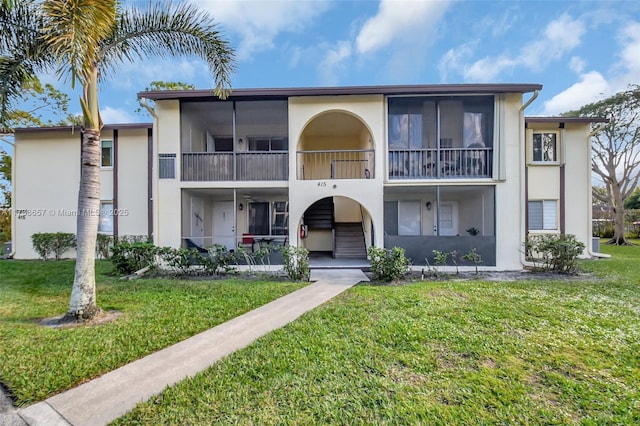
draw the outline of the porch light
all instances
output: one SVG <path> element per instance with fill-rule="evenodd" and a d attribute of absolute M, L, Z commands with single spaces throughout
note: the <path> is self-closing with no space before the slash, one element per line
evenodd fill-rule
<path fill-rule="evenodd" d="M 429 201 L 427 201 L 426 204 L 426 208 L 429 212 L 430 211 L 432 207 L 432 203 Z"/>
<path fill-rule="evenodd" d="M 240 212 L 241 211 L 243 210 L 243 205 L 241 202 L 238 207 Z"/>
<path fill-rule="evenodd" d="M 242 145 L 243 144 L 243 140 L 244 139 L 240 138 L 238 140 L 239 145 Z"/>

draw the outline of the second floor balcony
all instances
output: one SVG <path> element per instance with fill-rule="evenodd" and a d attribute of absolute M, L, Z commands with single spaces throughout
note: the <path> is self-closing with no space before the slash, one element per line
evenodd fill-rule
<path fill-rule="evenodd" d="M 279 181 L 288 180 L 288 152 L 284 151 L 277 152 L 191 152 L 182 154 L 182 181 Z"/>

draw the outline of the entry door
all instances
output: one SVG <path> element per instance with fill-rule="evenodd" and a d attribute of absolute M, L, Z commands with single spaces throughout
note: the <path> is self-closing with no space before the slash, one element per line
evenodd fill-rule
<path fill-rule="evenodd" d="M 192 241 L 196 244 L 202 247 L 204 244 L 204 204 L 203 199 L 196 197 L 191 197 L 191 227 L 190 236 Z"/>
<path fill-rule="evenodd" d="M 458 234 L 458 207 L 457 202 L 451 201 L 445 201 L 440 203 L 437 216 L 439 223 L 439 235 L 446 236 L 454 236 Z"/>
<path fill-rule="evenodd" d="M 235 233 L 234 202 L 218 202 L 213 204 L 213 243 L 223 245 L 230 249 L 235 249 Z"/>

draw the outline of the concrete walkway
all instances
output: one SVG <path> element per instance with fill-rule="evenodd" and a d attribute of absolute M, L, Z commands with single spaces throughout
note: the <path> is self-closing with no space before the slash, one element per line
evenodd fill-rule
<path fill-rule="evenodd" d="M 312 270 L 311 279 L 314 283 L 222 324 L 160 351 L 133 362 L 93 380 L 41 402 L 17 411 L 18 423 L 23 421 L 28 425 L 66 426 L 103 425 L 120 417 L 135 407 L 137 403 L 145 401 L 181 380 L 204 370 L 217 361 L 272 331 L 285 325 L 358 283 L 369 280 L 361 270 L 353 269 L 336 270 Z"/>

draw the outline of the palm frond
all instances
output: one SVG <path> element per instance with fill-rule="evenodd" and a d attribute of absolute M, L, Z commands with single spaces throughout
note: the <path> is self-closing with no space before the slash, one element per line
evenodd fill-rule
<path fill-rule="evenodd" d="M 102 46 L 101 62 L 99 66 L 102 77 L 113 72 L 116 66 L 124 62 L 132 62 L 154 56 L 162 58 L 181 56 L 192 56 L 202 59 L 206 62 L 215 82 L 215 91 L 218 96 L 226 97 L 230 86 L 230 75 L 235 69 L 233 51 L 226 40 L 222 37 L 212 16 L 188 3 L 182 3 L 175 5 L 170 2 L 159 1 L 150 3 L 149 7 L 143 10 L 133 7 L 122 10 L 112 35 Z"/>
<path fill-rule="evenodd" d="M 83 83 L 90 70 L 97 62 L 100 44 L 111 34 L 116 21 L 117 11 L 117 0 L 43 0 L 42 7 L 45 18 L 44 32 L 43 37 L 53 55 L 59 58 L 60 73 L 68 71 L 71 75 L 72 87 L 78 78 Z"/>
<path fill-rule="evenodd" d="M 7 130 L 9 118 L 8 114 L 13 104 L 23 96 L 24 90 L 32 84 L 36 78 L 36 73 L 49 70 L 53 58 L 40 37 L 43 24 L 43 20 L 34 1 L 15 2 L 11 7 L 0 7 L 0 27 L 7 29 L 0 34 L 0 126 L 3 130 Z"/>

